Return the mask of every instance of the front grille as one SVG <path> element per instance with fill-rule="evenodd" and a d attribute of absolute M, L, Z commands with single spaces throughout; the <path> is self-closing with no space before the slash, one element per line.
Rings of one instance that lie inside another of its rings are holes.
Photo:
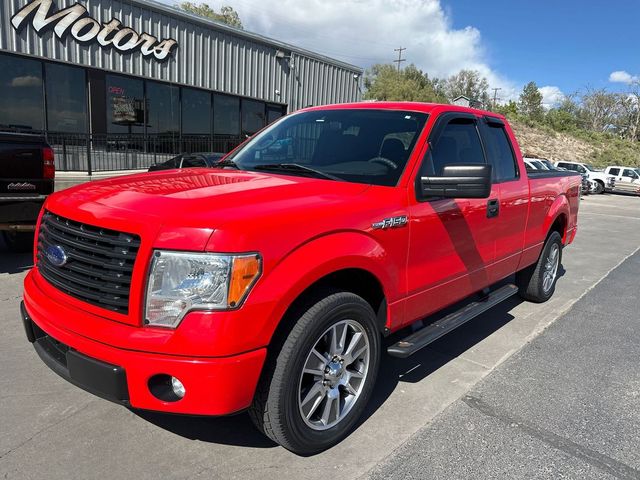
<path fill-rule="evenodd" d="M 41 275 L 54 286 L 67 294 L 86 302 L 118 313 L 127 314 L 128 308 L 133 267 L 140 244 L 139 236 L 85 224 L 64 218 L 47 211 L 43 215 L 38 238 L 37 266 Z M 47 253 L 47 249 L 60 251 L 55 247 L 61 247 L 66 255 L 66 261 L 60 266 L 55 265 Z"/>

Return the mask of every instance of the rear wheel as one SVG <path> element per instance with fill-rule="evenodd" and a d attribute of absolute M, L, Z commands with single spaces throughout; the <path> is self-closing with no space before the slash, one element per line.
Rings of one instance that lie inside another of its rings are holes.
<path fill-rule="evenodd" d="M 27 253 L 33 251 L 34 241 L 34 232 L 29 232 L 2 231 L 4 241 L 9 250 L 15 253 Z"/>
<path fill-rule="evenodd" d="M 562 237 L 557 231 L 553 231 L 549 236 L 543 248 L 537 263 L 521 271 L 516 274 L 516 284 L 519 289 L 519 294 L 525 299 L 534 302 L 540 303 L 548 301 L 554 293 L 562 258 Z"/>
<path fill-rule="evenodd" d="M 376 324 L 376 317 L 370 305 L 360 297 L 350 292 L 334 292 L 296 312 L 297 321 L 278 352 L 268 362 L 249 414 L 256 426 L 272 439 L 294 453 L 305 455 L 317 453 L 338 443 L 348 434 L 360 417 L 371 395 L 377 374 L 380 355 L 380 336 Z"/>

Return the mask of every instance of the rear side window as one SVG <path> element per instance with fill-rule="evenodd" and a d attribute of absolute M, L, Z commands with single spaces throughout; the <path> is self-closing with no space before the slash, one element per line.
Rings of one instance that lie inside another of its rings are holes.
<path fill-rule="evenodd" d="M 623 176 L 636 179 L 636 175 L 634 171 L 629 169 L 625 169 L 623 175 Z"/>
<path fill-rule="evenodd" d="M 558 162 L 558 167 L 564 168 L 570 170 L 576 170 L 575 166 L 574 165 L 562 162 Z"/>
<path fill-rule="evenodd" d="M 506 132 L 504 126 L 493 124 L 488 124 L 486 129 L 485 142 L 489 162 L 493 167 L 493 177 L 495 182 L 501 182 L 516 179 L 518 175 L 515 156 Z"/>
<path fill-rule="evenodd" d="M 433 145 L 431 153 L 433 171 L 428 173 L 442 177 L 444 166 L 448 165 L 467 164 L 486 164 L 482 147 L 475 122 L 467 119 L 456 119 L 447 124 L 442 133 Z"/>
<path fill-rule="evenodd" d="M 620 171 L 620 169 L 618 168 L 612 168 L 609 170 L 609 174 L 612 175 L 619 175 Z"/>

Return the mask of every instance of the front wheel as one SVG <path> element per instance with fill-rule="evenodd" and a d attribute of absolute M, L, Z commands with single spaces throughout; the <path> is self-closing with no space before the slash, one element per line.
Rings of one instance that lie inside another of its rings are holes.
<path fill-rule="evenodd" d="M 267 364 L 249 414 L 256 426 L 273 440 L 294 453 L 308 455 L 320 452 L 338 443 L 348 434 L 360 417 L 372 393 L 379 365 L 380 351 L 380 336 L 376 324 L 376 316 L 369 304 L 359 296 L 349 292 L 334 292 L 295 313 L 297 321 L 278 351 Z"/>
<path fill-rule="evenodd" d="M 540 303 L 548 301 L 554 293 L 562 258 L 562 237 L 558 232 L 554 231 L 549 236 L 543 248 L 537 263 L 521 271 L 516 274 L 516 284 L 519 289 L 520 296 L 525 299 L 534 302 Z"/>
<path fill-rule="evenodd" d="M 602 194 L 605 192 L 605 188 L 604 183 L 603 183 L 600 181 L 595 181 L 595 186 L 594 193 L 597 194 Z"/>

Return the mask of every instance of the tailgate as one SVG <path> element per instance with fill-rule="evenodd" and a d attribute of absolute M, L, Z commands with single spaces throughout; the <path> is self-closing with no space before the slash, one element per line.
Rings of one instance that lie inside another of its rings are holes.
<path fill-rule="evenodd" d="M 44 179 L 43 155 L 42 150 L 43 146 L 31 139 L 27 140 L 15 139 L 8 135 L 0 138 L 0 171 L 2 172 L 0 180 L 0 197 L 13 196 L 22 196 L 41 195 L 51 193 L 52 189 L 52 179 Z"/>

